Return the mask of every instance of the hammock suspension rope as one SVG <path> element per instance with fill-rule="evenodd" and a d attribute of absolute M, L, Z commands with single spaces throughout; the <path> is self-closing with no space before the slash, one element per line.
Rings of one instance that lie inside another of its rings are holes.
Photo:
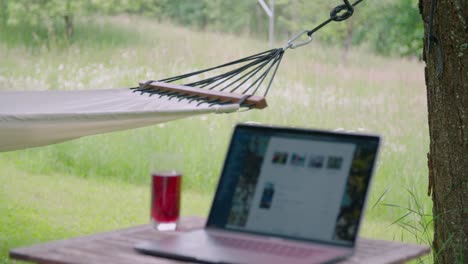
<path fill-rule="evenodd" d="M 358 0 L 352 4 L 347 0 L 343 0 L 343 4 L 337 6 L 331 10 L 329 18 L 311 30 L 303 30 L 289 40 L 283 48 L 272 49 L 237 60 L 217 66 L 176 76 L 155 81 L 151 80 L 140 83 L 139 87 L 132 88 L 134 92 L 147 93 L 161 97 L 165 96 L 169 99 L 188 100 L 199 105 L 205 103 L 212 105 L 237 104 L 248 109 L 256 108 L 261 109 L 267 106 L 265 98 L 269 91 L 283 57 L 284 53 L 287 49 L 294 49 L 309 44 L 312 40 L 313 34 L 326 25 L 333 21 L 338 22 L 344 21 L 353 15 L 354 11 L 354 7 L 364 0 Z M 210 72 L 217 72 L 214 76 L 194 81 L 193 77 Z M 223 69 L 225 72 L 218 73 Z M 263 89 L 263 94 L 259 96 L 261 92 Z"/>

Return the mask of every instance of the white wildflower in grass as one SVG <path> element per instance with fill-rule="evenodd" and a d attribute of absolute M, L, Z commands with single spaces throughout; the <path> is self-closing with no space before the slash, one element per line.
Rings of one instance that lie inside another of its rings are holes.
<path fill-rule="evenodd" d="M 388 149 L 390 152 L 399 153 L 405 153 L 407 149 L 405 145 L 399 144 L 389 142 L 384 145 L 388 148 Z"/>

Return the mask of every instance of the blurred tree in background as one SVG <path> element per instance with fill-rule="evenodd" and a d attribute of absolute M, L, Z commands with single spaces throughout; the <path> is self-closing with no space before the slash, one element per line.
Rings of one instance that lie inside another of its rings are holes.
<path fill-rule="evenodd" d="M 374 47 L 377 52 L 381 54 L 390 55 L 396 54 L 404 56 L 415 56 L 421 53 L 423 45 L 422 37 L 424 36 L 424 30 L 422 22 L 419 16 L 419 10 L 417 1 L 407 0 L 395 0 L 390 1 L 373 12 L 374 16 L 369 21 L 372 34 L 367 34 L 365 37 Z"/>
<path fill-rule="evenodd" d="M 50 0 L 0 0 L 0 34 L 8 28 L 21 27 L 33 27 L 33 41 L 52 43 L 59 39 L 69 43 L 73 41 L 74 24 L 79 22 L 79 18 L 100 15 L 117 15 L 121 14 L 138 15 L 154 18 L 160 21 L 165 20 L 202 30 L 218 31 L 257 36 L 265 39 L 268 34 L 268 18 L 256 0 L 240 0 L 234 1 L 220 0 Z M 394 56 L 420 56 L 422 48 L 423 29 L 417 6 L 417 0 L 381 0 L 377 1 L 364 1 L 356 7 L 355 15 L 344 23 L 338 23 L 324 28 L 315 36 L 318 41 L 343 47 L 343 58 L 351 46 L 365 45 L 379 54 Z M 296 33 L 304 29 L 309 29 L 328 18 L 330 10 L 337 5 L 342 4 L 342 0 L 324 1 L 290 0 L 275 0 L 275 31 L 277 40 L 284 41 Z"/>

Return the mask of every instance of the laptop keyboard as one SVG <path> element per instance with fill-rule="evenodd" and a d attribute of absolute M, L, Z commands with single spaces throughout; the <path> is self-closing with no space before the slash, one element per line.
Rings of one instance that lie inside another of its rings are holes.
<path fill-rule="evenodd" d="M 291 257 L 304 258 L 319 254 L 322 252 L 321 250 L 284 245 L 280 245 L 276 243 L 271 243 L 260 241 L 255 241 L 238 238 L 227 237 L 221 236 L 212 235 L 209 237 L 213 238 L 214 242 L 220 245 L 233 248 L 252 251 L 261 252 L 275 255 Z"/>

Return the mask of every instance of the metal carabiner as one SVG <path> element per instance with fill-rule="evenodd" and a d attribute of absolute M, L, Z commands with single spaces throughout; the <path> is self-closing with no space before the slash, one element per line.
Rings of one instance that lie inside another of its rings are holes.
<path fill-rule="evenodd" d="M 295 48 L 309 44 L 313 40 L 311 34 L 310 36 L 306 33 L 308 33 L 308 30 L 304 30 L 302 31 L 293 37 L 289 40 L 288 39 L 287 45 L 282 49 L 285 50 L 289 48 L 294 49 L 296 49 Z M 297 43 L 293 43 L 302 36 L 305 35 L 303 34 L 307 35 L 308 39 L 304 41 Z"/>

